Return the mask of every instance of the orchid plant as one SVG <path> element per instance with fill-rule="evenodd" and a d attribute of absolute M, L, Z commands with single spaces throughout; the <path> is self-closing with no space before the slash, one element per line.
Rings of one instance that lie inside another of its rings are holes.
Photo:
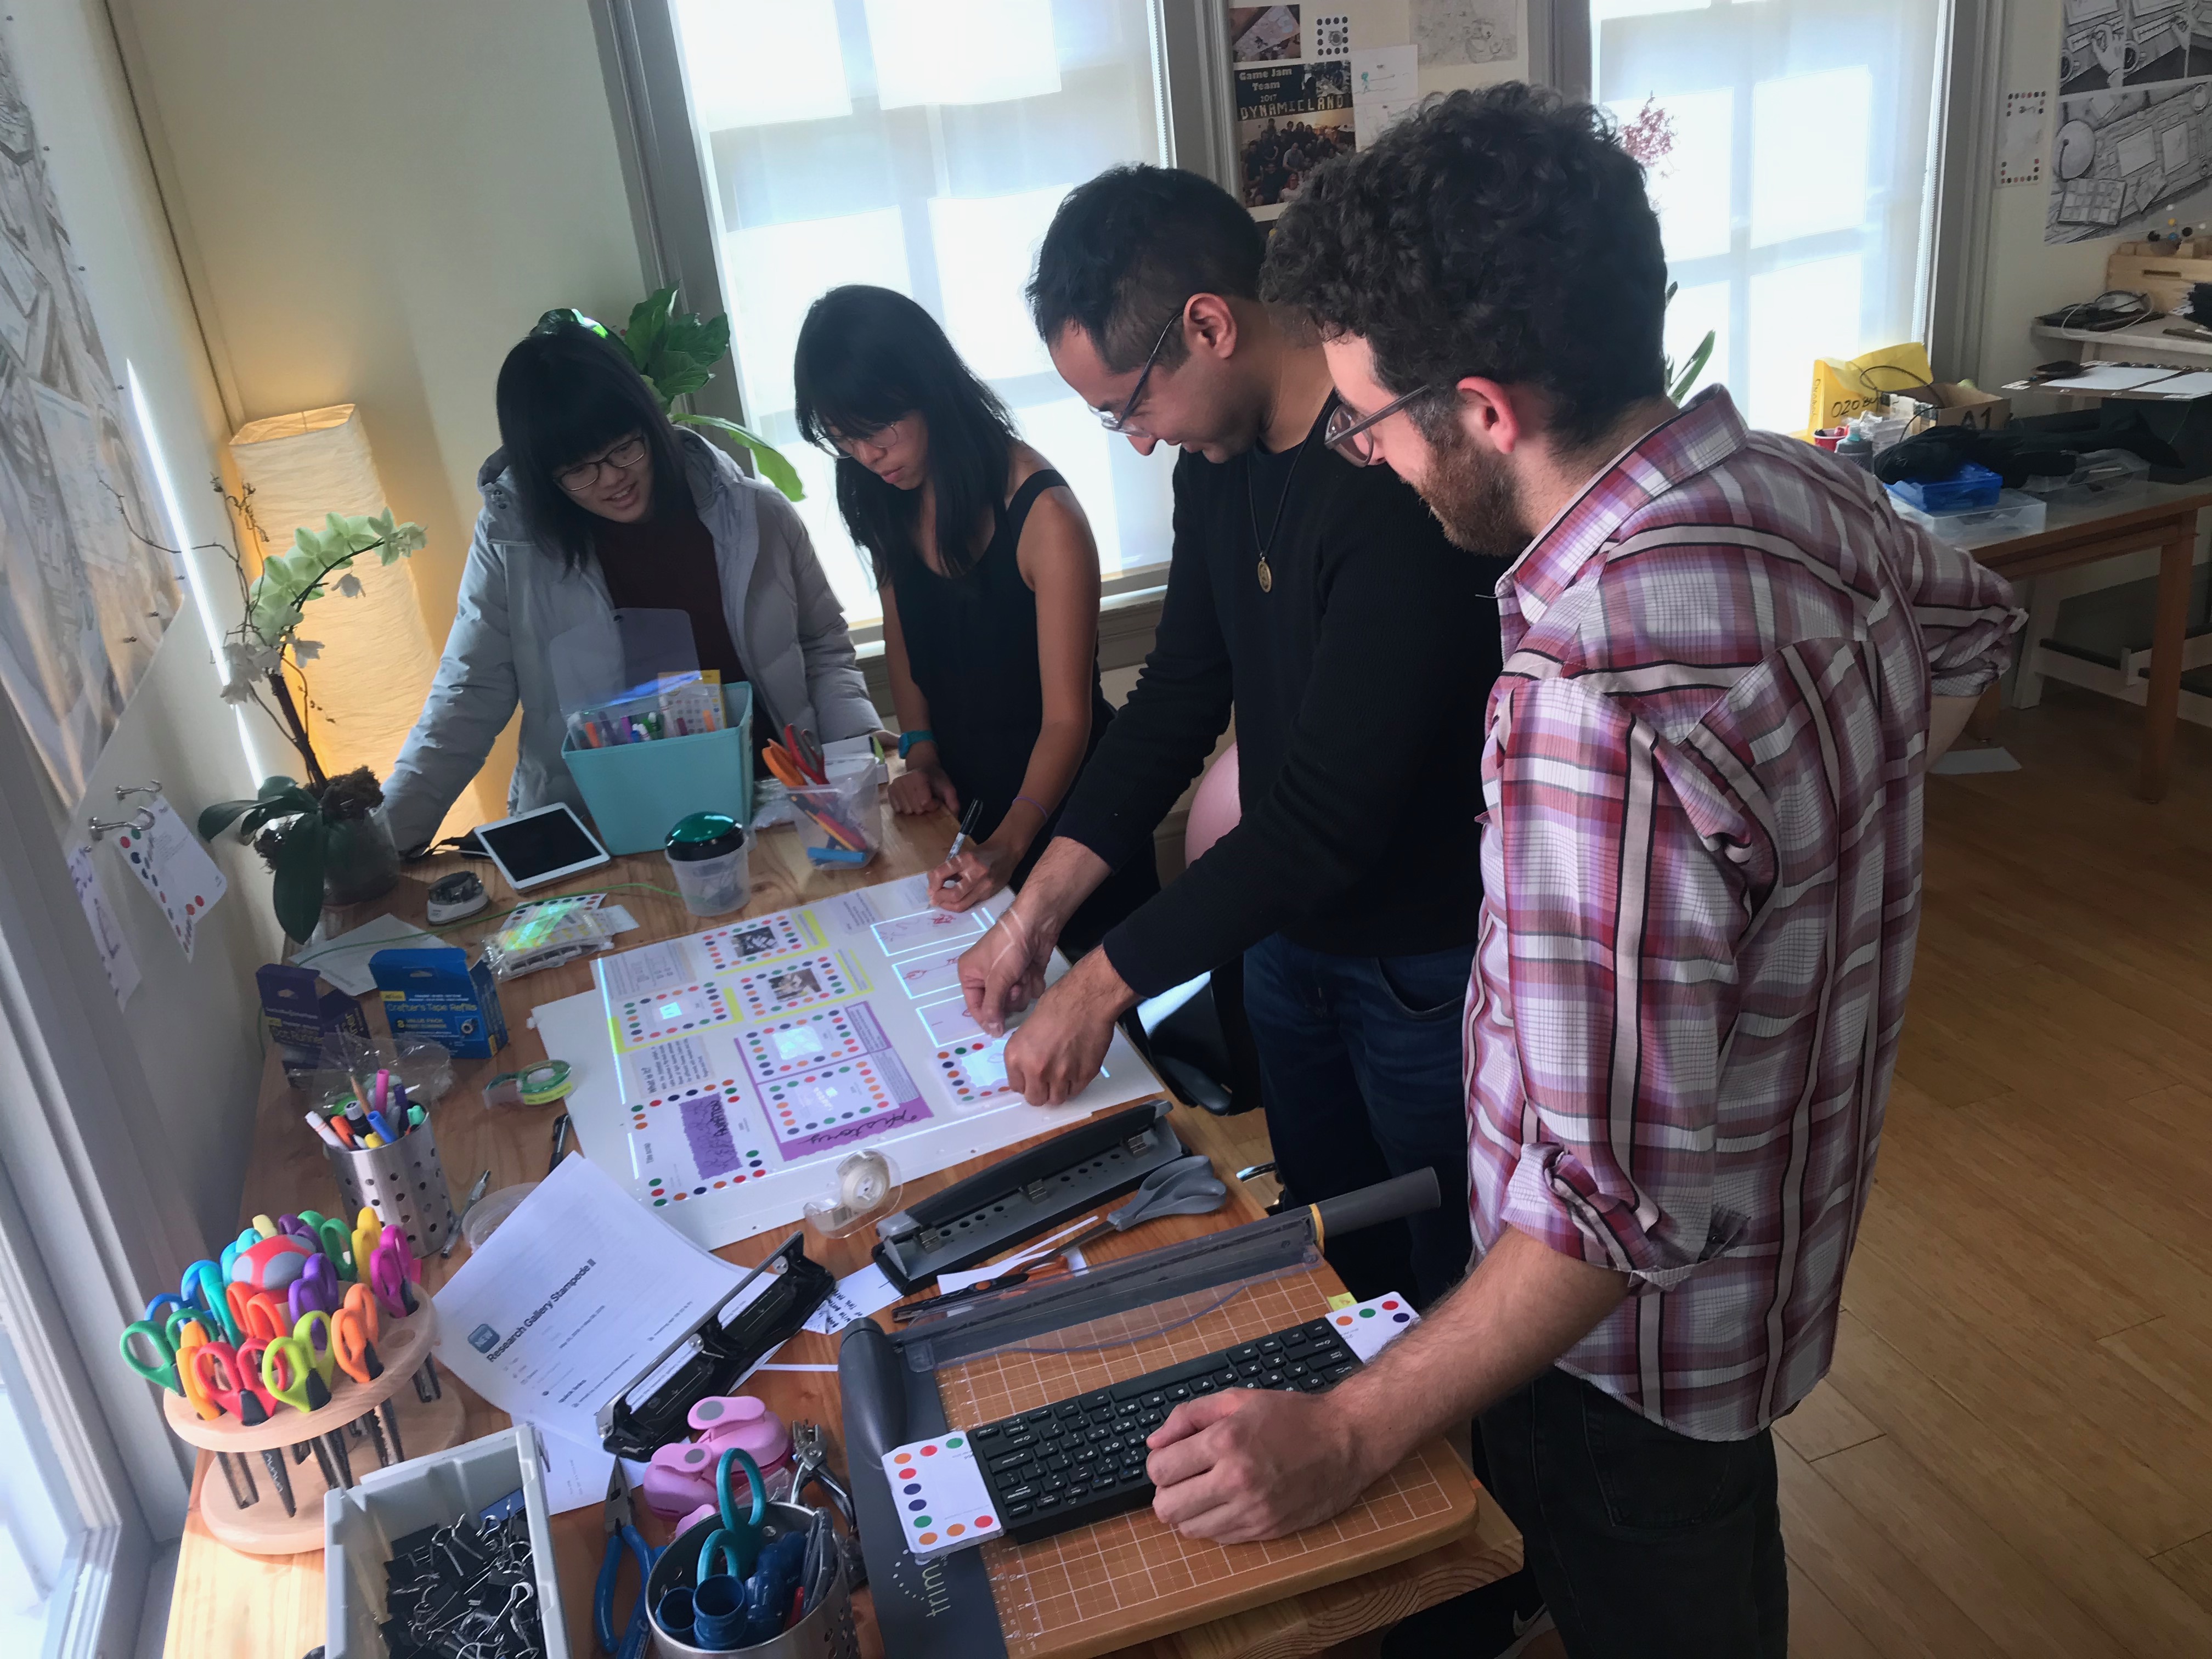
<path fill-rule="evenodd" d="M 300 636 L 308 603 L 329 593 L 356 598 L 364 591 L 355 562 L 374 554 L 387 568 L 426 544 L 422 526 L 396 520 L 389 510 L 378 516 L 327 514 L 324 526 L 298 528 L 290 548 L 268 556 L 251 580 L 235 547 L 228 549 L 237 574 L 245 615 L 222 642 L 225 702 L 258 705 L 277 724 L 301 757 L 306 783 L 280 775 L 265 779 L 255 798 L 217 803 L 201 811 L 197 827 L 210 840 L 235 823 L 273 872 L 272 905 L 288 936 L 304 940 L 313 933 L 325 903 L 353 902 L 387 889 L 397 878 L 397 859 L 380 820 L 373 816 L 384 798 L 374 771 L 364 766 L 331 779 L 324 770 L 307 722 L 313 704 L 303 665 L 320 656 L 322 644 Z M 231 497 L 217 478 L 214 486 L 234 514 L 264 541 L 252 507 L 252 486 Z"/>
<path fill-rule="evenodd" d="M 324 527 L 296 529 L 292 547 L 265 559 L 259 573 L 248 581 L 241 556 L 231 549 L 245 607 L 243 620 L 224 636 L 222 700 L 232 704 L 256 703 L 276 722 L 303 761 L 308 788 L 318 791 L 328 783 L 307 727 L 305 665 L 322 652 L 321 642 L 299 636 L 307 603 L 332 591 L 343 597 L 358 597 L 364 586 L 352 568 L 356 560 L 374 553 L 386 568 L 426 544 L 425 532 L 418 523 L 396 521 L 389 509 L 377 517 L 328 514 Z M 217 480 L 216 487 L 235 513 L 259 532 L 252 511 L 252 486 L 238 497 L 229 496 Z M 301 679 L 301 694 L 295 698 L 290 676 Z"/>

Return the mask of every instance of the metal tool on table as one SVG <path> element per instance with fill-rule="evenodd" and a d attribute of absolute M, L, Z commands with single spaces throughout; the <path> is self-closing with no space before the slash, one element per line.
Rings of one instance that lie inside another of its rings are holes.
<path fill-rule="evenodd" d="M 611 1473 L 604 1513 L 605 1537 L 602 1562 L 594 1589 L 593 1612 L 595 1634 L 601 1650 L 619 1659 L 638 1659 L 644 1650 L 649 1632 L 646 1600 L 647 1578 L 661 1552 L 648 1546 L 636 1528 L 627 1473 L 623 1459 L 617 1457 Z M 614 1605 L 622 1561 L 626 1553 L 636 1560 L 638 1567 L 637 1600 L 618 1640 L 616 1632 Z"/>
<path fill-rule="evenodd" d="M 1068 1254 L 1108 1232 L 1124 1232 L 1151 1220 L 1166 1216 L 1210 1213 L 1225 1203 L 1228 1188 L 1213 1175 L 1210 1161 L 1204 1154 L 1194 1154 L 1156 1169 L 1142 1181 L 1130 1200 L 1039 1256 L 1013 1265 L 1009 1271 L 964 1288 L 895 1309 L 894 1321 L 903 1324 L 974 1302 L 995 1291 L 1013 1288 L 1056 1272 Z"/>
<path fill-rule="evenodd" d="M 491 1171 L 487 1168 L 471 1186 L 439 1253 L 441 1259 L 449 1258 L 456 1242 L 461 1236 L 468 1213 L 484 1195 L 491 1177 Z"/>
<path fill-rule="evenodd" d="M 866 1563 L 858 1548 L 858 1532 L 851 1492 L 827 1466 L 827 1445 L 821 1425 L 810 1420 L 796 1420 L 789 1425 L 794 1453 L 793 1475 L 789 1501 L 803 1504 L 808 1485 L 818 1485 L 843 1520 L 854 1544 L 849 1556 L 851 1587 L 856 1589 L 866 1583 Z"/>
<path fill-rule="evenodd" d="M 943 1435 L 948 1425 L 937 1371 L 1115 1316 L 1123 1340 L 1135 1340 L 1131 1316 L 1150 1309 L 1168 1323 L 1183 1322 L 1251 1284 L 1308 1270 L 1320 1261 L 1320 1242 L 1437 1206 L 1441 1193 L 1433 1171 L 1424 1170 L 1318 1204 L 1093 1267 L 979 1304 L 955 1318 L 933 1320 L 890 1334 L 873 1320 L 853 1322 L 841 1334 L 838 1361 L 848 1473 L 884 1649 L 906 1659 L 1003 1659 L 1005 1642 L 982 1551 L 971 1550 L 933 1559 L 925 1577 L 904 1547 L 902 1513 L 881 1471 L 883 1455 L 906 1442 Z"/>
<path fill-rule="evenodd" d="M 945 1272 L 969 1269 L 1132 1191 L 1152 1171 L 1188 1156 L 1170 1121 L 1170 1103 L 1160 1101 L 1132 1107 L 1077 1126 L 928 1196 L 876 1224 L 879 1240 L 873 1258 L 902 1292 L 918 1290 Z"/>
<path fill-rule="evenodd" d="M 552 1150 L 548 1176 L 558 1168 L 566 1149 L 566 1144 L 571 1134 L 572 1124 L 570 1115 L 564 1110 L 556 1119 L 554 1127 Z"/>

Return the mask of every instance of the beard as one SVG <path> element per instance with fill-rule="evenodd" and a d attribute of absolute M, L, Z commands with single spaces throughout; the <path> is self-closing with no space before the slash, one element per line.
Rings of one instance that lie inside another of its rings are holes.
<path fill-rule="evenodd" d="M 1476 444 L 1454 420 L 1447 428 L 1443 442 L 1431 439 L 1435 459 L 1419 492 L 1454 545 L 1471 553 L 1510 560 L 1519 556 L 1533 533 L 1522 513 L 1518 484 L 1506 460 Z"/>

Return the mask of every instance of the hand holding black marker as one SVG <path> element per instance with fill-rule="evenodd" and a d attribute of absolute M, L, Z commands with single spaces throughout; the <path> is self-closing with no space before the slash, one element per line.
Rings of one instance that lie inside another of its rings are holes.
<path fill-rule="evenodd" d="M 975 798 L 970 799 L 962 816 L 957 831 L 945 857 L 945 864 L 948 867 L 957 860 L 979 824 L 982 806 L 981 799 Z M 961 885 L 965 878 L 955 872 L 940 876 L 937 884 L 940 887 Z"/>

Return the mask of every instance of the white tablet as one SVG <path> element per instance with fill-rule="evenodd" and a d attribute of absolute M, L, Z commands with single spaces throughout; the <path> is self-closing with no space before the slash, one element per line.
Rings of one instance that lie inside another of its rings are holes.
<path fill-rule="evenodd" d="M 479 827 L 474 833 L 502 876 L 518 891 L 553 881 L 611 861 L 610 856 L 567 804 L 557 803 L 526 814 Z"/>

